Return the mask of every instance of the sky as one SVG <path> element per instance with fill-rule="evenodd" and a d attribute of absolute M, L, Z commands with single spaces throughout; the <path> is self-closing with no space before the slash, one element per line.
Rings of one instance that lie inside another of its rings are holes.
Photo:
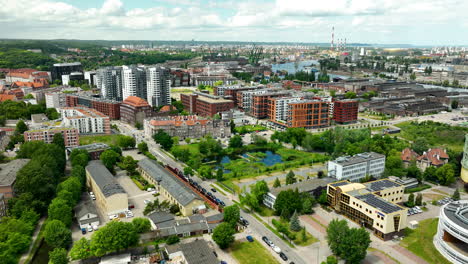
<path fill-rule="evenodd" d="M 468 17 L 466 13 L 468 6 L 468 0 L 227 0 L 221 1 L 209 0 L 20 0 L 0 0 L 0 38 L 65 39 L 136 40 L 185 40 L 212 41 L 245 41 L 330 43 L 333 26 L 336 40 L 346 38 L 348 43 L 393 44 L 434 45 L 468 45 Z"/>

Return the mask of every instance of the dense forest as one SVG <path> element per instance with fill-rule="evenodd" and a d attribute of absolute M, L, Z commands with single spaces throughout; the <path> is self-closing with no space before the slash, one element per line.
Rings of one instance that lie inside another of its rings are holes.
<path fill-rule="evenodd" d="M 36 53 L 25 50 L 18 49 L 14 48 L 10 48 L 0 47 L 0 68 L 32 68 L 40 70 L 49 70 L 51 65 L 57 61 L 48 56 L 40 53 Z"/>

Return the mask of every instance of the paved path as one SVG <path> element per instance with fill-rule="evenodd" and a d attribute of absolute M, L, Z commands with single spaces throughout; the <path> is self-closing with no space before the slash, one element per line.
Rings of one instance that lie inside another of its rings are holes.
<path fill-rule="evenodd" d="M 32 241 L 29 247 L 27 252 L 23 253 L 18 263 L 21 264 L 25 263 L 28 257 L 31 252 L 32 248 L 43 225 L 46 219 L 46 217 L 42 217 L 39 221 L 37 225 L 31 240 Z"/>

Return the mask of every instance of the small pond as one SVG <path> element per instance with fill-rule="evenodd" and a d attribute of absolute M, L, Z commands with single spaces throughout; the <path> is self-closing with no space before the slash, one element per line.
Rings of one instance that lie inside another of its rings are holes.
<path fill-rule="evenodd" d="M 245 153 L 241 155 L 243 158 L 248 159 L 253 159 L 251 158 L 258 159 L 255 162 L 263 163 L 266 166 L 272 166 L 279 163 L 283 163 L 281 156 L 270 151 L 266 151 L 264 152 L 260 152 L 264 155 L 256 155 L 258 152 L 254 153 Z M 221 165 L 215 168 L 217 169 L 223 166 L 231 161 L 231 159 L 229 156 L 225 156 L 221 159 L 220 164 Z M 232 171 L 225 169 L 224 170 L 224 174 L 229 173 Z M 262 157 L 257 157 L 257 156 L 261 156 Z"/>

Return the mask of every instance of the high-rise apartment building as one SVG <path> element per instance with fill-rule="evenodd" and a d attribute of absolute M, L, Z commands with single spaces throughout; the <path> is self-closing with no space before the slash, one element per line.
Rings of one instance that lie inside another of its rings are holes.
<path fill-rule="evenodd" d="M 123 85 L 122 90 L 123 100 L 127 99 L 130 96 L 135 96 L 145 100 L 147 99 L 147 89 L 146 72 L 143 67 L 129 66 L 123 66 L 122 75 L 123 73 Z"/>
<path fill-rule="evenodd" d="M 100 89 L 102 96 L 106 99 L 121 101 L 123 100 L 122 87 L 123 86 L 122 67 L 105 67 L 97 70 L 96 77 L 97 87 Z"/>
<path fill-rule="evenodd" d="M 171 101 L 170 92 L 171 82 L 170 73 L 169 69 L 161 67 L 148 67 L 146 70 L 147 92 L 147 102 L 153 107 L 157 107 L 165 105 L 170 105 Z"/>

